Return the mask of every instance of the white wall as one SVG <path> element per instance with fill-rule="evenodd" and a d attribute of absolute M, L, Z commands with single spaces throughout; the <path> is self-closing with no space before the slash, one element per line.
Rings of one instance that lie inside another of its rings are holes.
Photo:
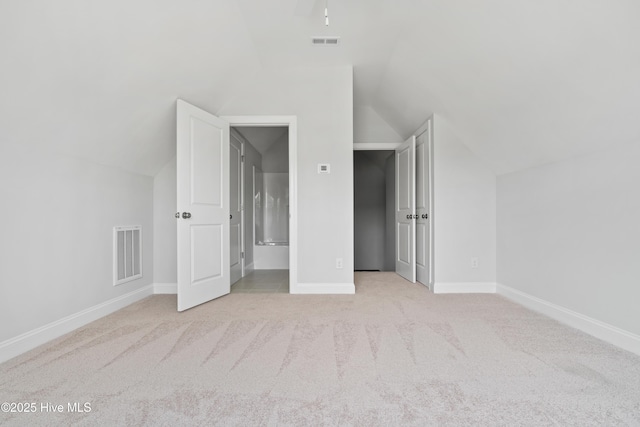
<path fill-rule="evenodd" d="M 0 198 L 2 205 L 0 212 L 0 342 L 30 331 L 143 287 L 151 283 L 153 274 L 153 178 L 126 172 L 76 158 L 49 153 L 43 150 L 31 150 L 5 142 L 0 145 Z M 119 225 L 141 225 L 143 229 L 143 278 L 114 287 L 112 275 L 113 227 Z"/>
<path fill-rule="evenodd" d="M 298 282 L 304 284 L 353 284 L 353 83 L 351 67 L 320 68 L 270 71 L 263 71 L 245 84 L 236 98 L 218 111 L 211 111 L 217 115 L 296 115 L 298 122 L 298 244 Z M 156 262 L 175 264 L 176 260 L 169 252 L 156 253 Z M 331 175 L 317 175 L 317 163 L 331 163 Z M 175 183 L 175 177 L 172 183 L 165 182 L 157 191 L 166 193 Z M 344 269 L 335 269 L 336 258 L 343 258 Z"/>
<path fill-rule="evenodd" d="M 351 67 L 319 67 L 263 71 L 252 82 L 248 81 L 237 98 L 225 105 L 217 114 L 222 115 L 295 115 L 298 119 L 298 147 L 297 154 L 298 176 L 298 282 L 304 284 L 353 284 L 353 79 Z M 331 163 L 331 175 L 321 175 L 317 173 L 317 163 Z M 336 258 L 344 258 L 344 269 L 336 269 Z"/>
<path fill-rule="evenodd" d="M 640 196 L 640 144 L 636 143 L 625 147 L 505 175 L 498 177 L 498 280 L 500 284 L 628 331 L 640 335 Z"/>
<path fill-rule="evenodd" d="M 280 173 L 289 173 L 288 137 L 288 133 L 285 133 L 282 137 L 275 142 L 266 152 L 262 157 L 262 168 L 263 172 Z"/>
<path fill-rule="evenodd" d="M 496 178 L 494 173 L 475 155 L 466 146 L 454 132 L 445 117 L 436 115 L 434 119 L 434 215 L 435 275 L 436 291 L 439 285 L 450 283 L 496 283 Z M 471 257 L 477 257 L 479 262 L 478 268 L 471 268 Z"/>
<path fill-rule="evenodd" d="M 354 109 L 354 143 L 400 143 L 405 140 L 370 106 L 356 106 Z"/>
<path fill-rule="evenodd" d="M 177 205 L 176 199 L 177 195 L 176 178 L 176 157 L 164 165 L 154 178 L 153 183 L 154 255 L 157 259 L 161 253 L 160 260 L 154 262 L 154 283 L 161 284 L 177 284 L 177 262 L 164 262 L 169 259 L 177 260 L 177 221 L 174 216 Z"/>

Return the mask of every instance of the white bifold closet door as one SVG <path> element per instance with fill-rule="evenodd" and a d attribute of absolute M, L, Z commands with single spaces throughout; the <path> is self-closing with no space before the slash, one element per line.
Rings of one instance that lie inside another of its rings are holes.
<path fill-rule="evenodd" d="M 417 131 L 418 137 L 413 136 L 399 146 L 396 150 L 396 199 L 395 203 L 396 219 L 396 272 L 413 283 L 417 281 L 427 286 L 432 283 L 432 235 L 431 160 L 433 147 L 432 134 L 432 117 Z"/>
<path fill-rule="evenodd" d="M 226 294 L 230 293 L 229 184 L 229 124 L 213 115 L 179 99 L 177 105 L 177 259 L 177 276 L 178 284 L 177 301 L 178 311 L 182 311 Z"/>
<path fill-rule="evenodd" d="M 430 180 L 431 134 L 431 119 L 426 124 L 426 128 L 416 139 L 416 150 L 415 154 L 416 160 L 416 256 L 416 275 L 417 281 L 429 287 L 431 281 L 430 276 L 430 245 L 431 241 L 430 212 Z"/>
<path fill-rule="evenodd" d="M 415 155 L 416 137 L 412 136 L 397 148 L 395 156 L 396 164 L 395 178 L 396 184 L 395 207 L 396 219 L 396 255 L 395 260 L 396 272 L 406 279 L 414 283 L 416 279 L 416 261 L 415 254 L 416 250 L 415 227 Z"/>

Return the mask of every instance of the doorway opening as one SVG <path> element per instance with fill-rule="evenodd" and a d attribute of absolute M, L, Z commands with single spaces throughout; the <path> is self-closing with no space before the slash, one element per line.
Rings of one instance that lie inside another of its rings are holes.
<path fill-rule="evenodd" d="M 404 142 L 398 144 L 366 143 L 354 144 L 354 270 L 359 271 L 394 271 L 412 283 L 418 282 L 433 290 L 434 282 L 433 199 L 433 117 L 429 117 L 417 131 Z M 389 265 L 393 253 L 395 266 Z"/>
<path fill-rule="evenodd" d="M 370 150 L 366 151 L 354 151 L 354 271 L 395 271 L 395 242 L 396 238 L 395 223 L 395 150 Z"/>
<path fill-rule="evenodd" d="M 230 217 L 231 253 L 231 293 L 290 293 L 290 179 L 289 126 L 234 126 L 232 122 L 230 140 L 230 197 L 231 213 Z"/>
<path fill-rule="evenodd" d="M 243 146 L 236 143 L 233 155 L 230 128 L 234 126 L 263 127 L 286 127 L 288 132 L 289 196 L 289 293 L 298 293 L 297 273 L 297 116 L 230 116 L 218 117 L 179 98 L 176 103 L 176 157 L 177 211 L 175 217 L 179 220 L 177 228 L 177 279 L 177 310 L 182 311 L 231 293 L 231 264 L 240 276 L 245 276 L 249 266 L 243 257 L 245 248 L 244 223 L 244 185 Z M 232 179 L 230 172 L 230 163 L 237 165 Z M 232 181 L 236 187 L 233 204 L 231 193 Z M 230 255 L 233 247 L 235 254 Z"/>

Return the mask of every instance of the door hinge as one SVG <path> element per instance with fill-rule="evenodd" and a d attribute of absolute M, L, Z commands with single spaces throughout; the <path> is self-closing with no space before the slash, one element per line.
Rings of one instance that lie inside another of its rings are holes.
<path fill-rule="evenodd" d="M 241 252 L 241 257 L 243 260 L 245 256 L 244 252 Z"/>
<path fill-rule="evenodd" d="M 241 157 L 241 162 L 244 162 L 245 161 L 245 157 L 243 154 Z"/>

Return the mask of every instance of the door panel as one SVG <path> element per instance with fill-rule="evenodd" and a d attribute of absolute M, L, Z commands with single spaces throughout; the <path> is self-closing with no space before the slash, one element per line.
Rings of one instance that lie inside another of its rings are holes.
<path fill-rule="evenodd" d="M 190 205 L 208 205 L 218 207 L 222 207 L 222 200 L 223 192 L 221 171 L 215 169 L 209 166 L 212 164 L 220 164 L 222 157 L 222 139 L 218 129 L 205 121 L 197 117 L 190 117 L 190 133 L 189 146 L 190 157 L 189 180 L 191 184 L 191 192 Z"/>
<path fill-rule="evenodd" d="M 403 210 L 412 210 L 413 186 L 413 179 L 411 175 L 410 166 L 412 162 L 411 159 L 411 152 L 409 148 L 399 152 L 397 161 L 405 170 L 399 170 L 398 180 L 400 193 L 398 195 L 398 209 Z"/>
<path fill-rule="evenodd" d="M 179 99 L 177 105 L 177 233 L 178 255 L 177 263 L 178 275 L 178 311 L 182 311 L 226 294 L 230 293 L 229 256 L 229 191 L 228 167 L 229 163 L 229 125 L 218 118 Z"/>
<path fill-rule="evenodd" d="M 403 223 L 399 223 L 397 232 L 398 238 L 398 260 L 402 262 L 407 264 L 411 263 L 411 228 L 409 224 Z"/>
<path fill-rule="evenodd" d="M 416 140 L 414 135 L 396 149 L 396 227 L 396 272 L 408 280 L 415 283 L 416 279 L 415 240 L 415 164 L 414 157 Z"/>
<path fill-rule="evenodd" d="M 221 258 L 221 250 L 220 243 L 222 240 L 222 228 L 218 225 L 197 225 L 191 227 L 191 250 L 193 258 L 191 274 L 192 282 L 193 287 L 202 284 L 206 284 L 208 280 L 217 278 L 222 275 L 222 267 L 219 262 Z"/>
<path fill-rule="evenodd" d="M 426 130 L 416 138 L 416 144 L 416 249 L 416 271 L 417 281 L 425 285 L 429 286 L 430 282 L 430 212 L 430 179 L 431 173 L 430 169 L 431 137 L 431 119 L 428 120 Z"/>
<path fill-rule="evenodd" d="M 427 234 L 427 229 L 426 224 L 422 223 L 416 223 L 416 257 L 417 279 L 420 283 L 427 284 L 421 281 L 420 271 L 424 268 L 428 268 L 427 248 L 421 243 L 426 240 Z M 416 222 L 419 220 L 417 218 Z"/>
<path fill-rule="evenodd" d="M 242 143 L 232 133 L 230 147 L 230 246 L 230 263 L 231 285 L 242 278 L 242 240 L 241 227 L 242 195 Z"/>

